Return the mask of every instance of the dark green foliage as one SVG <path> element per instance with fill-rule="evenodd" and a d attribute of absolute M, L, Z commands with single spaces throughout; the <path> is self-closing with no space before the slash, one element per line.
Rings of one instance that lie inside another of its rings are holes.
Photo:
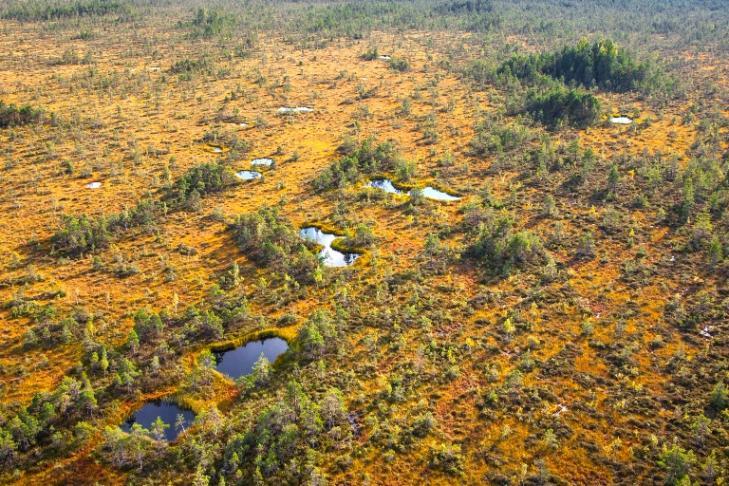
<path fill-rule="evenodd" d="M 284 399 L 269 407 L 259 415 L 248 433 L 234 435 L 226 446 L 222 473 L 230 480 L 230 484 L 255 484 L 264 479 L 271 484 L 323 484 L 321 474 L 316 466 L 314 449 L 320 453 L 342 447 L 351 437 L 352 433 L 347 420 L 347 413 L 341 393 L 338 389 L 329 390 L 318 402 L 295 382 L 289 382 Z"/>
<path fill-rule="evenodd" d="M 319 265 L 318 258 L 306 245 L 296 230 L 286 219 L 281 216 L 276 207 L 264 207 L 253 213 L 239 216 L 235 222 L 230 228 L 238 245 L 248 258 L 263 266 L 270 266 L 279 271 L 289 275 L 301 283 L 314 283 L 314 274 Z"/>
<path fill-rule="evenodd" d="M 395 71 L 404 72 L 408 71 L 410 68 L 410 64 L 406 59 L 393 57 L 389 61 L 389 67 Z"/>
<path fill-rule="evenodd" d="M 492 0 L 449 0 L 437 6 L 436 10 L 442 13 L 461 14 L 461 13 L 469 15 L 476 13 L 485 13 L 492 12 L 494 8 Z"/>
<path fill-rule="evenodd" d="M 199 7 L 194 17 L 190 24 L 192 31 L 191 36 L 194 38 L 208 38 L 219 35 L 225 32 L 233 25 L 234 19 L 230 16 L 218 10 Z"/>
<path fill-rule="evenodd" d="M 134 207 L 108 217 L 90 218 L 84 215 L 78 216 L 65 216 L 62 220 L 61 227 L 51 238 L 51 243 L 56 251 L 65 256 L 78 257 L 86 253 L 107 247 L 114 235 L 135 227 L 152 226 L 159 216 L 166 211 L 164 204 L 160 204 L 150 200 L 146 199 L 141 201 Z"/>
<path fill-rule="evenodd" d="M 497 70 L 498 75 L 513 76 L 530 84 L 537 83 L 545 75 L 557 80 L 586 87 L 596 86 L 604 90 L 621 92 L 640 89 L 648 78 L 649 66 L 645 63 L 639 63 L 623 49 L 610 40 L 599 40 L 590 45 L 585 39 L 573 47 L 565 47 L 560 52 L 531 55 L 516 55 L 504 62 Z"/>
<path fill-rule="evenodd" d="M 648 65 L 636 61 L 626 51 L 610 40 L 598 40 L 591 45 L 584 39 L 574 47 L 566 47 L 561 52 L 549 57 L 543 67 L 543 71 L 554 78 L 576 83 L 586 87 L 597 86 L 602 89 L 619 92 L 638 89 L 646 78 L 648 71 Z"/>
<path fill-rule="evenodd" d="M 373 47 L 375 46 L 369 48 L 366 52 L 360 55 L 361 60 L 370 61 L 377 59 L 379 55 L 377 47 Z"/>
<path fill-rule="evenodd" d="M 398 161 L 398 156 L 395 146 L 389 142 L 375 144 L 373 139 L 367 138 L 360 144 L 345 142 L 339 149 L 344 156 L 335 162 L 317 177 L 313 182 L 315 189 L 321 191 L 333 188 L 340 188 L 348 184 L 355 182 L 364 174 L 370 175 L 394 170 Z"/>
<path fill-rule="evenodd" d="M 324 311 L 318 310 L 311 316 L 300 330 L 297 338 L 298 348 L 305 360 L 310 360 L 320 358 L 324 353 L 333 349 L 336 343 L 336 339 L 338 332 L 331 315 Z"/>
<path fill-rule="evenodd" d="M 457 445 L 449 446 L 443 444 L 437 447 L 431 447 L 428 465 L 431 469 L 439 470 L 450 475 L 458 476 L 463 474 L 464 470 L 463 459 L 460 449 Z"/>
<path fill-rule="evenodd" d="M 534 135 L 528 128 L 518 123 L 513 123 L 507 124 L 500 120 L 495 120 L 490 117 L 486 117 L 478 122 L 474 128 L 475 135 L 469 142 L 469 152 L 473 155 L 481 157 L 496 153 L 508 152 L 517 149 L 533 139 Z"/>
<path fill-rule="evenodd" d="M 570 125 L 576 127 L 584 127 L 594 124 L 600 115 L 600 104 L 598 99 L 592 94 L 576 89 L 558 85 L 542 93 L 533 91 L 528 95 L 525 107 L 526 111 L 537 120 L 552 128 L 556 128 L 563 125 Z"/>
<path fill-rule="evenodd" d="M 668 485 L 682 484 L 687 479 L 691 466 L 695 463 L 696 459 L 693 451 L 687 451 L 675 443 L 670 447 L 664 446 L 659 458 L 659 465 L 666 471 L 667 475 L 666 481 Z"/>
<path fill-rule="evenodd" d="M 194 60 L 186 58 L 176 62 L 170 67 L 169 72 L 173 74 L 185 75 L 189 75 L 200 72 L 208 73 L 212 72 L 213 64 L 208 58 L 202 58 Z"/>
<path fill-rule="evenodd" d="M 721 412 L 729 407 L 729 392 L 726 386 L 723 382 L 718 382 L 712 390 L 709 401 L 709 406 L 713 411 L 717 412 Z"/>
<path fill-rule="evenodd" d="M 238 182 L 230 168 L 217 163 L 206 163 L 195 166 L 190 169 L 182 176 L 168 189 L 166 198 L 172 201 L 175 206 L 182 207 L 189 206 L 190 201 L 212 193 L 217 193 Z"/>
<path fill-rule="evenodd" d="M 512 228 L 513 222 L 508 216 L 486 213 L 475 231 L 471 235 L 474 241 L 467 248 L 465 252 L 466 257 L 476 260 L 491 273 L 497 275 L 506 275 L 517 269 L 521 269 L 545 264 L 548 259 L 547 253 L 538 237 L 527 231 L 514 232 Z"/>
<path fill-rule="evenodd" d="M 31 0 L 27 1 L 15 1 L 2 12 L 2 18 L 24 21 L 45 20 L 90 16 L 100 16 L 115 13 L 123 13 L 129 11 L 129 6 L 126 2 L 118 0 Z"/>
<path fill-rule="evenodd" d="M 80 379 L 65 377 L 54 391 L 37 393 L 29 404 L 20 408 L 17 412 L 6 415 L 0 414 L 0 466 L 8 466 L 14 463 L 19 453 L 28 451 L 37 446 L 49 446 L 53 440 L 53 435 L 48 431 L 71 425 L 77 425 L 96 411 L 98 407 L 94 390 L 85 374 L 81 374 Z M 78 445 L 67 431 L 63 447 L 68 451 Z"/>
<path fill-rule="evenodd" d="M 64 216 L 62 221 L 61 228 L 52 236 L 51 241 L 56 251 L 63 255 L 77 257 L 88 252 L 107 247 L 111 238 L 108 223 L 105 218 L 93 219 L 83 215 L 81 216 Z"/>
<path fill-rule="evenodd" d="M 42 112 L 28 105 L 18 107 L 12 104 L 7 105 L 0 101 L 0 128 L 6 128 L 37 123 L 42 120 Z"/>

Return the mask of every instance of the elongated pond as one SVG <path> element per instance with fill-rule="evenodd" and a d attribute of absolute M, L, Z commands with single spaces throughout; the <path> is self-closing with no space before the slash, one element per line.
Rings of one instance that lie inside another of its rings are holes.
<path fill-rule="evenodd" d="M 620 116 L 618 117 L 611 117 L 609 121 L 614 124 L 631 124 L 633 120 L 628 117 L 624 116 Z"/>
<path fill-rule="evenodd" d="M 260 172 L 247 170 L 243 170 L 236 173 L 236 176 L 241 179 L 245 181 L 248 181 L 258 179 L 262 177 L 262 175 Z"/>
<path fill-rule="evenodd" d="M 456 201 L 460 200 L 461 198 L 447 193 L 434 188 L 430 186 L 426 186 L 425 188 L 419 189 L 423 197 L 434 200 L 439 201 L 449 202 Z"/>
<path fill-rule="evenodd" d="M 270 167 L 273 165 L 274 161 L 270 158 L 259 158 L 251 160 L 251 164 L 253 166 L 266 167 Z"/>
<path fill-rule="evenodd" d="M 314 109 L 309 107 L 303 106 L 297 107 L 282 107 L 278 108 L 277 113 L 280 114 L 290 114 L 309 113 L 314 111 Z"/>
<path fill-rule="evenodd" d="M 405 192 L 395 187 L 391 180 L 387 179 L 376 179 L 371 181 L 370 181 L 368 185 L 375 188 L 382 190 L 387 193 L 396 194 L 403 194 Z"/>
<path fill-rule="evenodd" d="M 461 198 L 436 189 L 431 186 L 427 186 L 423 188 L 414 189 L 408 192 L 411 196 L 413 192 L 418 191 L 423 197 L 434 200 L 448 202 L 459 201 Z M 405 194 L 405 191 L 397 188 L 390 179 L 372 179 L 368 184 L 368 186 L 376 188 L 392 194 Z"/>
<path fill-rule="evenodd" d="M 151 428 L 152 424 L 156 421 L 158 417 L 169 426 L 164 430 L 164 436 L 167 441 L 174 441 L 182 430 L 178 425 L 178 416 L 182 415 L 182 427 L 187 428 L 193 423 L 195 416 L 194 412 L 180 407 L 173 403 L 158 400 L 147 403 L 139 409 L 121 425 L 122 430 L 129 432 L 134 424 L 138 423 L 147 429 Z"/>
<path fill-rule="evenodd" d="M 300 230 L 300 235 L 304 240 L 315 242 L 324 248 L 319 252 L 319 256 L 322 260 L 324 265 L 330 267 L 341 267 L 351 265 L 360 255 L 356 253 L 344 253 L 334 249 L 331 246 L 332 242 L 341 237 L 331 233 L 327 233 L 315 227 L 308 227 Z"/>
<path fill-rule="evenodd" d="M 235 379 L 250 374 L 253 370 L 255 364 L 262 354 L 268 361 L 272 363 L 282 354 L 286 352 L 288 348 L 288 343 L 283 339 L 277 337 L 273 337 L 251 342 L 237 348 L 213 353 L 216 361 L 216 369 L 220 372 L 229 376 Z"/>

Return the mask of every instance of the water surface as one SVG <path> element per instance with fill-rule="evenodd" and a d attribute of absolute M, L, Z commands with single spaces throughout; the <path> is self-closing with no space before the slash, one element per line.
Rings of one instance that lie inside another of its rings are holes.
<path fill-rule="evenodd" d="M 313 108 L 302 106 L 298 107 L 282 107 L 278 108 L 277 112 L 278 114 L 307 113 L 313 112 L 314 110 Z"/>
<path fill-rule="evenodd" d="M 460 200 L 461 198 L 444 192 L 436 189 L 430 186 L 427 186 L 419 190 L 423 197 L 434 200 L 441 201 L 449 202 L 456 201 Z"/>
<path fill-rule="evenodd" d="M 342 237 L 331 233 L 327 233 L 315 227 L 308 227 L 300 230 L 300 235 L 303 239 L 314 242 L 324 247 L 319 253 L 319 256 L 322 260 L 324 265 L 328 267 L 341 267 L 351 265 L 360 255 L 356 253 L 344 253 L 332 248 L 331 245 L 334 240 Z"/>
<path fill-rule="evenodd" d="M 388 193 L 395 194 L 405 194 L 402 190 L 396 188 L 390 179 L 376 179 L 371 181 L 370 181 L 368 185 L 375 188 L 382 190 Z"/>
<path fill-rule="evenodd" d="M 274 161 L 270 158 L 258 158 L 253 160 L 252 160 L 251 164 L 254 166 L 259 166 L 270 167 L 273 165 Z"/>
<path fill-rule="evenodd" d="M 178 415 L 182 415 L 184 419 L 184 427 L 187 428 L 193 423 L 195 416 L 194 412 L 180 407 L 173 403 L 156 400 L 147 403 L 139 409 L 121 425 L 122 430 L 129 432 L 134 423 L 138 423 L 149 430 L 159 416 L 169 427 L 164 432 L 165 438 L 168 442 L 175 440 L 181 431 L 176 429 L 175 425 L 177 422 Z"/>
<path fill-rule="evenodd" d="M 619 116 L 621 117 L 611 117 L 609 121 L 614 124 L 631 124 L 632 120 L 630 118 L 623 116 Z"/>
<path fill-rule="evenodd" d="M 259 172 L 247 170 L 243 170 L 236 173 L 236 176 L 241 179 L 246 181 L 258 179 L 262 177 L 262 174 Z"/>
<path fill-rule="evenodd" d="M 234 349 L 223 351 L 213 353 L 216 361 L 216 369 L 220 372 L 229 376 L 235 379 L 250 374 L 253 370 L 253 366 L 262 354 L 271 363 L 275 362 L 276 358 L 288 350 L 288 343 L 283 339 L 277 337 L 273 337 L 257 341 L 250 342 Z"/>

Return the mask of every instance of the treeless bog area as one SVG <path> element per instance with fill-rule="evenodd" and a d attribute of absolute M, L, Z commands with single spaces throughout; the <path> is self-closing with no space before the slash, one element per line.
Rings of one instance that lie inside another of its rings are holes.
<path fill-rule="evenodd" d="M 7 0 L 0 3 L 0 484 L 352 485 L 727 484 L 729 464 L 729 9 L 723 0 L 535 0 L 283 0 Z"/>

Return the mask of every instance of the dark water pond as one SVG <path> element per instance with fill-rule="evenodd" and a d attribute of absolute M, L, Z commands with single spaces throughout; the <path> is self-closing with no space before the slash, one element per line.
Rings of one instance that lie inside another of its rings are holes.
<path fill-rule="evenodd" d="M 184 422 L 184 427 L 187 428 L 194 422 L 195 414 L 190 410 L 184 409 L 173 403 L 156 400 L 147 403 L 139 409 L 128 419 L 121 426 L 122 430 L 129 432 L 134 423 L 138 423 L 149 430 L 159 416 L 169 427 L 165 430 L 164 434 L 167 441 L 174 441 L 181 431 L 176 428 L 177 419 L 178 415 L 182 415 Z"/>
<path fill-rule="evenodd" d="M 216 369 L 220 372 L 229 376 L 235 379 L 247 375 L 251 373 L 254 365 L 261 355 L 263 354 L 269 362 L 273 363 L 277 357 L 287 351 L 288 347 L 288 343 L 283 339 L 277 337 L 273 337 L 257 341 L 250 342 L 245 345 L 234 349 L 223 351 L 213 353 L 216 361 Z"/>

